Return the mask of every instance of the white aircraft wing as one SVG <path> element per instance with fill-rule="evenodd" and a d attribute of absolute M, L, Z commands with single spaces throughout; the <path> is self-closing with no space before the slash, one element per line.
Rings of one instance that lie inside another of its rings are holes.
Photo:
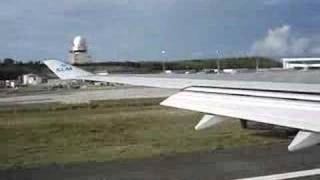
<path fill-rule="evenodd" d="M 153 87 L 182 89 L 181 91 L 171 96 L 162 102 L 161 105 L 191 110 L 201 112 L 206 114 L 195 127 L 197 130 L 207 128 L 227 119 L 242 119 L 270 124 L 299 129 L 300 131 L 289 146 L 289 150 L 293 151 L 314 145 L 320 143 L 320 85 L 314 84 L 277 83 L 267 82 L 228 81 L 220 81 L 201 79 L 164 78 L 111 75 L 105 76 L 100 76 L 92 74 L 78 68 L 56 60 L 48 60 L 44 62 L 59 78 L 109 82 Z"/>

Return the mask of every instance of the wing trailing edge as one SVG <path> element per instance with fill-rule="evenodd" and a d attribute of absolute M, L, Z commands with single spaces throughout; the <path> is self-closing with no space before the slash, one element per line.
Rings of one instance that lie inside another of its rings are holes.
<path fill-rule="evenodd" d="M 206 88 L 202 90 L 198 88 L 197 91 L 191 87 L 171 96 L 162 102 L 161 105 L 207 113 L 196 126 L 196 130 L 204 129 L 212 126 L 226 119 L 243 119 L 270 124 L 287 127 L 299 129 L 301 130 L 296 136 L 288 148 L 289 151 L 295 151 L 315 145 L 320 143 L 320 121 L 316 118 L 320 116 L 320 106 L 319 95 L 311 95 L 299 93 L 277 93 L 249 91 L 244 90 L 215 89 L 209 90 Z"/>
<path fill-rule="evenodd" d="M 190 92 L 186 90 L 182 91 L 171 96 L 162 102 L 161 105 L 178 108 L 201 112 L 206 114 L 210 114 L 229 117 L 239 119 L 244 119 L 263 123 L 270 124 L 292 128 L 314 132 L 320 132 L 320 121 L 315 118 L 320 117 L 320 102 L 297 100 L 276 98 L 272 97 L 246 96 L 231 94 L 214 93 L 194 92 Z"/>

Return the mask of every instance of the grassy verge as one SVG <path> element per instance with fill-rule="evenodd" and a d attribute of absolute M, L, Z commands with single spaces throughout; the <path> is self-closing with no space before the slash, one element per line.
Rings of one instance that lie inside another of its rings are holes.
<path fill-rule="evenodd" d="M 237 122 L 227 122 L 210 129 L 196 132 L 193 128 L 203 114 L 159 106 L 160 99 L 145 99 L 143 100 L 128 100 L 97 102 L 81 105 L 42 105 L 33 109 L 20 107 L 13 110 L 7 109 L 0 111 L 0 168 L 6 168 L 35 166 L 54 163 L 61 164 L 94 161 L 98 162 L 140 158 L 162 155 L 168 155 L 178 153 L 237 147 L 243 146 L 269 144 L 282 141 L 273 137 L 253 136 L 254 131 L 242 130 Z"/>

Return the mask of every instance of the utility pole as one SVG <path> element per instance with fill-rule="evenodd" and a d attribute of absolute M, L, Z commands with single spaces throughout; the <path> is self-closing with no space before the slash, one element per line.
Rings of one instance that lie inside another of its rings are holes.
<path fill-rule="evenodd" d="M 163 57 L 162 62 L 162 71 L 165 72 L 166 70 L 165 64 L 166 56 L 165 58 L 166 51 L 164 50 L 162 50 L 161 53 Z"/>
<path fill-rule="evenodd" d="M 256 72 L 260 71 L 259 70 L 259 58 L 257 57 L 255 57 L 256 67 Z"/>
<path fill-rule="evenodd" d="M 217 56 L 216 64 L 217 68 L 217 74 L 220 74 L 220 61 L 221 53 L 218 49 L 216 52 Z"/>

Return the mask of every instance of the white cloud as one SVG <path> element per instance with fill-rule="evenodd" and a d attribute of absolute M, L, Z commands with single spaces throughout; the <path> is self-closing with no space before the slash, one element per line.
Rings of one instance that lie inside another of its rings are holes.
<path fill-rule="evenodd" d="M 287 25 L 283 25 L 285 26 L 275 28 L 269 30 L 267 35 L 266 37 L 255 42 L 251 48 L 251 54 L 253 55 L 266 56 L 300 56 L 304 55 L 309 52 L 310 52 L 311 49 L 310 44 L 310 39 L 303 37 L 295 37 L 293 34 L 292 36 L 291 27 Z"/>

